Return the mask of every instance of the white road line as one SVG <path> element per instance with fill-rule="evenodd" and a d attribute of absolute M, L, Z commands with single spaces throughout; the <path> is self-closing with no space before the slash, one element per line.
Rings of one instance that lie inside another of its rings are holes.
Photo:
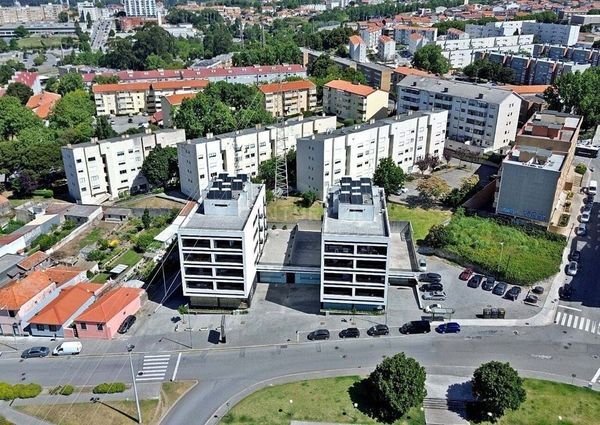
<path fill-rule="evenodd" d="M 142 373 L 144 374 L 139 376 L 142 377 L 156 377 L 161 376 L 159 377 L 165 376 L 165 373 L 163 372 L 161 373 Z"/>
<path fill-rule="evenodd" d="M 591 320 L 590 319 L 586 319 L 585 330 L 587 332 L 588 332 L 591 324 Z"/>
<path fill-rule="evenodd" d="M 145 355 L 144 358 L 168 358 L 172 355 L 168 354 L 166 355 Z"/>
<path fill-rule="evenodd" d="M 174 370 L 171 380 L 171 381 L 175 381 L 176 376 L 180 362 L 182 354 L 181 351 L 178 355 L 178 356 Z"/>
<path fill-rule="evenodd" d="M 600 367 L 596 372 L 594 376 L 590 382 L 592 383 L 596 383 L 597 381 L 600 377 Z"/>
<path fill-rule="evenodd" d="M 567 325 L 566 324 L 567 319 L 571 316 L 567 314 L 566 313 L 563 317 L 560 325 L 563 326 Z"/>
<path fill-rule="evenodd" d="M 163 366 L 145 366 L 141 369 L 144 370 L 167 370 L 167 367 Z"/>
<path fill-rule="evenodd" d="M 596 331 L 596 322 L 594 321 L 592 321 L 591 326 L 590 332 L 593 333 L 597 332 Z"/>
<path fill-rule="evenodd" d="M 566 326 L 569 327 L 571 327 L 571 322 L 572 324 L 573 318 L 575 316 L 570 315 L 569 314 Z"/>
<path fill-rule="evenodd" d="M 583 330 L 586 318 L 585 320 L 585 318 L 581 318 L 579 328 L 579 330 Z M 587 320 L 589 320 L 588 318 Z"/>
<path fill-rule="evenodd" d="M 580 318 L 579 316 L 574 316 L 573 325 L 572 327 L 575 329 L 577 329 L 577 325 Z"/>
<path fill-rule="evenodd" d="M 562 315 L 562 312 L 558 311 L 560 312 L 557 312 L 555 320 L 555 323 L 559 323 L 560 319 Z"/>
<path fill-rule="evenodd" d="M 144 361 L 143 364 L 146 365 L 153 365 L 162 364 L 164 365 L 169 364 L 169 361 Z"/>
<path fill-rule="evenodd" d="M 152 378 L 137 378 L 136 381 L 146 381 L 159 380 L 163 380 L 163 377 L 154 377 Z"/>
<path fill-rule="evenodd" d="M 565 309 L 577 311 L 581 312 L 583 310 L 581 309 L 576 308 L 563 305 L 558 305 L 559 308 L 563 308 Z"/>

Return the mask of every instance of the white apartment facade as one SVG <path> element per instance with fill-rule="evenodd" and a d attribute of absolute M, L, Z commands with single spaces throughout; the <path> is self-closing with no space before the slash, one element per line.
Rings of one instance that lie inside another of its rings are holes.
<path fill-rule="evenodd" d="M 323 199 L 331 188 L 338 185 L 344 176 L 355 178 L 372 178 L 379 162 L 384 158 L 390 157 L 407 173 L 414 172 L 414 163 L 428 155 L 440 157 L 443 153 L 448 115 L 447 111 L 439 110 L 434 112 L 419 112 L 339 129 L 333 132 L 305 137 L 297 141 L 297 183 L 299 192 L 314 191 L 319 199 Z"/>
<path fill-rule="evenodd" d="M 398 43 L 404 45 L 409 45 L 410 41 L 410 35 L 417 34 L 423 37 L 425 40 L 424 44 L 433 42 L 437 40 L 437 28 L 429 27 L 418 27 L 406 25 L 396 25 L 394 28 L 394 40 Z"/>
<path fill-rule="evenodd" d="M 108 9 L 103 7 L 99 9 L 94 2 L 88 1 L 82 2 L 77 2 L 77 11 L 80 21 L 87 20 L 88 18 L 88 14 L 92 22 L 98 21 L 99 20 L 110 19 L 110 13 Z"/>
<path fill-rule="evenodd" d="M 61 150 L 66 177 L 70 196 L 79 203 L 86 204 L 99 204 L 108 200 L 117 199 L 121 193 L 130 193 L 145 190 L 148 186 L 147 180 L 141 173 L 141 168 L 146 157 L 156 146 L 167 147 L 185 141 L 185 130 L 165 130 L 153 133 L 135 135 L 127 137 L 118 137 L 95 142 L 63 146 Z"/>
<path fill-rule="evenodd" d="M 494 151 L 504 152 L 509 145 L 514 142 L 517 128 L 521 98 L 510 90 L 494 87 L 427 77 L 407 76 L 397 84 L 397 107 L 398 113 L 414 111 L 448 110 L 447 137 L 483 152 Z"/>
<path fill-rule="evenodd" d="M 260 85 L 258 88 L 264 95 L 264 101 L 265 109 L 275 117 L 283 117 L 301 114 L 305 112 L 314 110 L 317 105 L 317 92 L 316 85 L 309 80 L 298 80 Z"/>
<path fill-rule="evenodd" d="M 58 15 L 65 9 L 62 4 L 55 4 L 50 3 L 37 6 L 26 5 L 22 6 L 0 7 L 0 25 L 7 24 L 38 22 L 58 22 Z"/>
<path fill-rule="evenodd" d="M 465 31 L 472 37 L 485 37 L 508 36 L 519 34 L 529 34 L 537 37 L 536 43 L 549 44 L 558 44 L 566 46 L 571 46 L 577 43 L 579 35 L 580 29 L 579 25 L 566 25 L 551 23 L 539 23 L 535 21 L 504 21 L 500 22 L 490 22 L 484 25 L 466 24 Z"/>
<path fill-rule="evenodd" d="M 378 90 L 366 85 L 355 84 L 342 80 L 334 80 L 324 85 L 323 90 L 323 112 L 330 114 L 335 114 L 342 120 L 350 119 L 356 122 L 364 122 L 373 118 L 377 119 L 386 117 L 388 114 L 388 103 L 389 93 L 382 90 Z"/>
<path fill-rule="evenodd" d="M 323 133 L 334 130 L 336 126 L 336 117 L 330 116 L 317 116 L 308 118 L 289 120 L 281 126 L 276 125 L 242 130 L 218 135 L 209 134 L 205 137 L 187 141 L 177 145 L 181 190 L 184 194 L 196 200 L 202 190 L 207 187 L 211 179 L 224 172 L 257 176 L 259 164 L 271 158 L 274 153 L 276 141 L 279 136 L 285 139 L 286 150 L 296 149 L 297 139 L 317 133 Z"/>
<path fill-rule="evenodd" d="M 367 50 L 366 44 L 362 38 L 358 35 L 354 35 L 349 37 L 349 57 L 353 60 L 362 63 L 367 61 L 367 54 L 366 50 Z"/>
<path fill-rule="evenodd" d="M 123 0 L 123 3 L 126 15 L 132 17 L 136 16 L 149 17 L 153 17 L 157 15 L 156 6 L 156 0 Z"/>
<path fill-rule="evenodd" d="M 362 25 L 359 31 L 360 36 L 363 40 L 365 42 L 366 48 L 375 51 L 377 48 L 378 38 L 382 33 L 382 29 L 377 25 L 368 23 L 370 24 Z"/>
<path fill-rule="evenodd" d="M 378 38 L 378 55 L 380 60 L 386 62 L 393 61 L 395 58 L 396 48 L 395 41 L 391 38 L 387 36 L 383 35 Z"/>
<path fill-rule="evenodd" d="M 190 297 L 190 306 L 224 308 L 237 308 L 250 305 L 257 280 L 257 272 L 256 267 L 263 249 L 266 238 L 266 206 L 264 185 L 251 183 L 246 175 L 229 176 L 224 173 L 211 181 L 210 186 L 202 194 L 201 199 L 184 220 L 177 233 L 181 269 L 182 287 L 184 296 Z"/>
<path fill-rule="evenodd" d="M 323 221 L 321 249 L 322 253 L 320 299 L 322 309 L 344 310 L 379 310 L 387 307 L 388 274 L 391 252 L 390 226 L 388 221 L 384 190 L 372 185 L 370 179 L 354 180 L 347 177 L 328 193 Z"/>

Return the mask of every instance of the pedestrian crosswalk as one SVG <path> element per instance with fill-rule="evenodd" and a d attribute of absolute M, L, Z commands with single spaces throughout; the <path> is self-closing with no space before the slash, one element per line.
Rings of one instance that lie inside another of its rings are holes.
<path fill-rule="evenodd" d="M 137 373 L 136 381 L 143 381 L 164 380 L 169 365 L 171 354 L 165 354 L 163 355 L 145 355 L 143 361 L 142 367 Z"/>
<path fill-rule="evenodd" d="M 560 326 L 568 327 L 574 329 L 592 333 L 600 335 L 600 322 L 565 312 L 561 311 L 558 311 L 555 318 L 554 323 Z"/>

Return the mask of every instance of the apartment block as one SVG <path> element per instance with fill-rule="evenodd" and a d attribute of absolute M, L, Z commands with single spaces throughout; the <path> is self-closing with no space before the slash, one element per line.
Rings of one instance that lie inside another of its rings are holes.
<path fill-rule="evenodd" d="M 349 37 L 349 55 L 352 60 L 363 63 L 367 61 L 366 51 L 367 49 L 366 44 L 362 38 L 358 35 L 354 35 Z"/>
<path fill-rule="evenodd" d="M 578 40 L 580 28 L 578 25 L 567 25 L 548 23 L 539 23 L 535 21 L 504 21 L 500 22 L 490 22 L 483 25 L 467 24 L 465 30 L 471 37 L 486 37 L 507 36 L 519 34 L 527 34 L 534 35 L 538 43 L 556 44 L 570 46 L 576 44 Z"/>
<path fill-rule="evenodd" d="M 518 133 L 515 142 L 515 146 L 503 161 L 497 183 L 494 204 L 497 213 L 519 219 L 529 220 L 541 225 L 557 224 L 563 211 L 562 207 L 567 199 L 567 192 L 572 189 L 572 179 L 569 175 L 583 118 L 579 116 L 548 110 L 534 114 Z"/>
<path fill-rule="evenodd" d="M 316 85 L 309 80 L 301 80 L 297 81 L 293 81 L 265 84 L 258 87 L 260 91 L 264 94 L 265 109 L 275 117 L 283 117 L 301 114 L 305 112 L 314 110 L 317 105 L 317 96 Z"/>
<path fill-rule="evenodd" d="M 57 22 L 59 13 L 65 9 L 62 4 L 56 4 L 48 3 L 37 6 L 27 5 L 22 6 L 18 5 L 7 7 L 0 7 L 0 24 L 19 24 L 33 22 Z"/>
<path fill-rule="evenodd" d="M 383 35 L 378 38 L 378 56 L 380 60 L 385 62 L 392 61 L 395 59 L 396 48 L 395 41 L 391 38 L 387 36 Z"/>
<path fill-rule="evenodd" d="M 141 172 L 143 161 L 156 146 L 167 147 L 185 141 L 185 130 L 178 130 L 164 130 L 153 133 L 124 136 L 88 143 L 69 145 L 61 148 L 62 157 L 70 196 L 79 203 L 86 204 L 99 204 L 105 201 L 118 198 L 120 193 L 134 193 L 148 189 L 148 182 Z"/>
<path fill-rule="evenodd" d="M 388 101 L 389 93 L 381 90 L 377 90 L 369 86 L 359 84 L 355 84 L 342 80 L 334 80 L 324 85 L 323 90 L 323 112 L 336 115 L 343 120 L 349 119 L 359 122 L 364 122 L 373 118 L 380 118 L 387 117 L 388 113 Z"/>
<path fill-rule="evenodd" d="M 223 172 L 235 174 L 257 175 L 260 163 L 271 158 L 274 153 L 277 138 L 284 138 L 286 149 L 296 149 L 297 139 L 317 133 L 323 133 L 334 130 L 336 126 L 336 117 L 330 116 L 317 116 L 308 118 L 289 120 L 282 124 L 248 129 L 217 135 L 207 134 L 206 137 L 187 141 L 177 145 L 181 190 L 184 194 L 196 200 L 214 177 Z"/>
<path fill-rule="evenodd" d="M 209 83 L 209 80 L 181 80 L 179 81 L 163 81 L 153 82 L 147 95 L 147 112 L 152 113 L 162 110 L 162 104 L 161 102 L 163 97 L 179 94 L 195 94 L 204 90 Z"/>
<path fill-rule="evenodd" d="M 297 141 L 297 182 L 299 192 L 314 191 L 322 200 L 331 188 L 338 185 L 344 176 L 355 178 L 372 178 L 376 168 L 381 159 L 391 157 L 407 174 L 416 171 L 414 165 L 416 161 L 427 156 L 441 156 L 444 148 L 448 115 L 446 109 L 433 112 L 419 112 L 376 121 L 351 127 L 344 127 L 334 131 L 302 138 Z"/>
<path fill-rule="evenodd" d="M 237 308 L 250 305 L 257 280 L 256 266 L 262 252 L 266 238 L 266 206 L 264 185 L 251 183 L 246 175 L 230 176 L 226 174 L 220 174 L 203 193 L 200 200 L 183 221 L 177 233 L 179 250 L 183 294 L 190 298 L 190 305 L 194 307 Z"/>
<path fill-rule="evenodd" d="M 96 7 L 96 3 L 90 1 L 77 2 L 77 11 L 80 23 L 81 22 L 88 20 L 88 15 L 92 22 L 100 20 L 109 19 L 111 15 L 109 9 L 104 7 Z"/>
<path fill-rule="evenodd" d="M 189 99 L 195 97 L 197 93 L 184 93 L 180 94 L 177 94 L 166 96 L 161 97 L 161 108 L 163 115 L 163 128 L 169 128 L 173 127 L 173 120 L 176 112 L 179 107 L 185 99 Z"/>
<path fill-rule="evenodd" d="M 437 28 L 427 27 L 422 27 L 403 25 L 395 25 L 394 28 L 394 40 L 398 43 L 404 45 L 409 45 L 410 41 L 410 36 L 414 34 L 418 34 L 426 40 L 425 44 L 436 41 L 437 39 Z"/>
<path fill-rule="evenodd" d="M 125 12 L 128 17 L 153 17 L 157 15 L 156 8 L 156 0 L 123 0 L 123 4 Z"/>
<path fill-rule="evenodd" d="M 399 113 L 411 111 L 444 110 L 448 111 L 447 137 L 483 152 L 492 151 L 504 151 L 515 139 L 521 102 L 520 97 L 510 91 L 495 87 L 441 79 L 415 76 L 408 76 L 397 83 L 397 109 Z"/>
<path fill-rule="evenodd" d="M 387 214 L 384 190 L 371 184 L 371 180 L 367 178 L 358 180 L 344 177 L 338 186 L 331 189 L 327 196 L 322 229 L 322 254 L 320 300 L 322 309 L 345 309 L 368 310 L 385 309 L 387 304 L 388 272 L 390 257 L 390 227 Z"/>
<path fill-rule="evenodd" d="M 360 36 L 364 41 L 366 45 L 367 49 L 375 51 L 377 48 L 378 39 L 382 34 L 382 28 L 378 25 L 371 23 L 361 24 L 359 31 Z"/>

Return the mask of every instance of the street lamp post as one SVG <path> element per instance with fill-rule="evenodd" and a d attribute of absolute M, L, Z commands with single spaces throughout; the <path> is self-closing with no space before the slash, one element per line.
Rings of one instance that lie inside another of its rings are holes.
<path fill-rule="evenodd" d="M 136 382 L 134 370 L 133 366 L 131 352 L 136 347 L 132 344 L 130 344 L 126 347 L 128 352 L 131 371 L 134 391 L 137 411 L 137 415 L 138 419 L 137 422 L 141 424 L 142 422 L 142 418 L 139 400 Z"/>
<path fill-rule="evenodd" d="M 190 317 L 189 304 L 186 304 L 186 309 L 188 317 L 188 328 L 190 339 L 190 349 L 194 348 L 193 347 L 192 328 Z"/>
<path fill-rule="evenodd" d="M 502 264 L 503 256 L 504 242 L 500 242 L 501 247 L 501 251 L 498 266 L 497 270 L 499 273 L 501 265 Z"/>

